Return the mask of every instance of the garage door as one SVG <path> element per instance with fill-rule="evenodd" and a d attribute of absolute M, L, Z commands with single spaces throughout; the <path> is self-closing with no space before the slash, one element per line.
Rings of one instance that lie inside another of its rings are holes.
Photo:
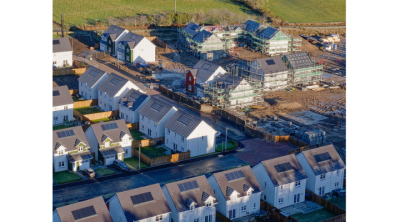
<path fill-rule="evenodd" d="M 81 167 L 80 165 L 80 170 L 81 170 L 85 169 L 90 168 L 90 164 L 89 160 L 83 160 L 82 163 Z"/>
<path fill-rule="evenodd" d="M 105 161 L 106 165 L 111 165 L 115 159 L 115 158 L 114 154 L 113 156 L 108 156 L 104 158 L 106 158 Z"/>

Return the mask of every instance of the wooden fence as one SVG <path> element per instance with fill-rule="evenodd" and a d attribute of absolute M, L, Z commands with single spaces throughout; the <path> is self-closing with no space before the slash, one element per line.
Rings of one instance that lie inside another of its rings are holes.
<path fill-rule="evenodd" d="M 164 143 L 165 137 L 158 137 L 160 138 L 146 139 L 138 141 L 132 141 L 132 148 L 138 148 L 140 144 L 142 148 L 143 147 L 156 145 L 159 142 Z"/>
<path fill-rule="evenodd" d="M 90 121 L 105 118 L 114 117 L 119 115 L 119 110 L 115 110 L 113 111 L 103 112 L 90 114 L 82 115 L 84 121 Z"/>
<path fill-rule="evenodd" d="M 79 108 L 83 107 L 92 106 L 98 105 L 98 99 L 94 99 L 92 100 L 87 100 L 74 102 L 73 108 Z"/>
<path fill-rule="evenodd" d="M 288 154 L 295 154 L 295 155 L 301 152 L 302 151 L 310 149 L 310 146 L 305 146 L 307 147 L 301 147 L 296 149 L 290 150 L 289 149 Z"/>
<path fill-rule="evenodd" d="M 86 67 L 84 68 L 75 68 L 59 69 L 60 70 L 54 69 L 53 72 L 53 76 L 66 75 L 81 75 L 85 72 L 87 68 Z"/>
<path fill-rule="evenodd" d="M 190 151 L 185 152 L 179 153 L 163 156 L 154 158 L 150 158 L 146 156 L 142 153 L 140 153 L 140 161 L 150 166 L 154 166 L 168 163 L 175 162 L 186 159 L 190 158 Z M 135 158 L 139 158 L 139 151 L 133 148 L 132 151 L 133 151 L 133 155 Z"/>
<path fill-rule="evenodd" d="M 129 130 L 138 130 L 139 128 L 139 122 L 135 122 L 137 123 L 131 123 L 127 124 L 127 126 Z"/>
<path fill-rule="evenodd" d="M 327 200 L 316 194 L 307 189 L 306 188 L 306 193 L 307 193 L 311 196 L 311 200 L 322 206 L 333 213 L 337 215 L 345 214 L 346 212 L 346 211 L 335 205 Z"/>
<path fill-rule="evenodd" d="M 71 89 L 73 90 L 69 90 L 71 96 L 74 96 L 79 93 L 79 89 Z"/>
<path fill-rule="evenodd" d="M 346 214 L 343 214 L 339 215 L 335 217 L 330 218 L 326 220 L 320 221 L 323 222 L 345 222 L 346 220 Z"/>
<path fill-rule="evenodd" d="M 216 211 L 216 220 L 220 222 L 232 222 L 232 220 L 231 220 L 224 215 L 222 214 L 218 211 Z"/>
<path fill-rule="evenodd" d="M 277 222 L 298 222 L 297 220 L 289 216 L 290 217 L 283 216 L 285 215 L 280 214 L 281 211 L 275 207 L 269 204 L 269 203 L 262 200 L 260 200 L 260 210 L 265 210 L 266 212 L 270 212 L 271 214 L 272 219 L 273 219 Z"/>

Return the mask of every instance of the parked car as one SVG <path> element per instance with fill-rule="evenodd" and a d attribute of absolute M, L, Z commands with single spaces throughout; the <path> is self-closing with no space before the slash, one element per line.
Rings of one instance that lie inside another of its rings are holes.
<path fill-rule="evenodd" d="M 87 177 L 94 178 L 95 177 L 95 173 L 93 169 L 90 168 L 82 170 L 82 172 L 83 174 L 89 176 Z"/>
<path fill-rule="evenodd" d="M 220 137 L 221 136 L 221 132 L 217 131 L 216 133 L 216 137 Z"/>
<path fill-rule="evenodd" d="M 332 195 L 337 197 L 341 196 L 346 195 L 346 190 L 341 189 L 337 189 L 332 191 Z"/>
<path fill-rule="evenodd" d="M 114 160 L 113 164 L 114 168 L 115 168 L 121 171 L 125 171 L 125 172 L 129 171 L 130 168 L 128 167 L 124 161 L 120 160 Z"/>

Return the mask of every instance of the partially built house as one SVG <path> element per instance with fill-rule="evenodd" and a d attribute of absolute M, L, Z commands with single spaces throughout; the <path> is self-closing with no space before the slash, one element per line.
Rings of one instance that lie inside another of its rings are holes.
<path fill-rule="evenodd" d="M 320 65 L 312 61 L 310 57 L 304 51 L 295 53 L 284 55 L 282 59 L 286 66 L 289 70 L 288 83 L 293 86 L 301 86 L 309 84 L 315 84 L 321 81 L 321 78 L 323 70 L 323 64 Z"/>
<path fill-rule="evenodd" d="M 264 91 L 274 91 L 284 89 L 288 86 L 288 76 L 289 72 L 287 67 L 286 67 L 284 62 L 283 62 L 281 57 L 277 56 L 275 57 L 270 57 L 258 59 L 253 61 L 248 68 L 249 71 L 247 75 L 255 80 L 258 80 L 262 82 Z"/>

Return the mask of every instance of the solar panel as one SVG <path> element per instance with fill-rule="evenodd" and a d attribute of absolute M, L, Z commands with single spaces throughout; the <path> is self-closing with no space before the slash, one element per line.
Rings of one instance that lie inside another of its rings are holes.
<path fill-rule="evenodd" d="M 118 127 L 116 123 L 112 123 L 114 127 L 114 129 L 117 129 Z"/>
<path fill-rule="evenodd" d="M 116 85 L 122 80 L 116 79 L 118 78 L 114 78 L 110 80 L 110 83 Z"/>
<path fill-rule="evenodd" d="M 56 45 L 60 44 L 59 40 L 53 40 L 53 45 Z"/>
<path fill-rule="evenodd" d="M 197 185 L 197 181 L 192 181 L 192 183 L 194 187 L 195 188 L 199 188 L 198 183 Z"/>
<path fill-rule="evenodd" d="M 186 190 L 190 190 L 189 187 L 188 183 L 184 183 L 183 185 L 185 189 Z"/>
<path fill-rule="evenodd" d="M 287 162 L 282 164 L 276 165 L 274 166 L 278 173 L 280 173 L 288 171 L 293 169 L 292 164 L 291 166 L 290 162 Z"/>
<path fill-rule="evenodd" d="M 106 130 L 110 130 L 110 128 L 109 124 L 107 124 L 105 125 L 106 129 Z"/>
<path fill-rule="evenodd" d="M 235 171 L 230 173 L 225 174 L 226 177 L 228 181 L 230 181 L 238 179 L 245 177 L 244 176 L 243 172 L 240 169 L 239 171 Z"/>
<path fill-rule="evenodd" d="M 232 180 L 230 176 L 230 174 L 225 174 L 226 177 L 228 181 Z"/>
<path fill-rule="evenodd" d="M 273 61 L 275 60 L 270 59 L 271 60 L 266 60 L 267 65 L 274 65 L 277 64 Z"/>
<path fill-rule="evenodd" d="M 329 153 L 327 152 L 321 154 L 315 155 L 314 156 L 317 162 L 321 162 L 325 161 L 330 160 L 332 159 Z"/>
<path fill-rule="evenodd" d="M 140 194 L 132 196 L 131 197 L 132 202 L 135 206 L 135 204 L 139 204 L 147 202 L 154 200 L 154 198 L 152 196 L 151 192 L 147 192 L 145 193 Z"/>
<path fill-rule="evenodd" d="M 69 131 L 65 131 L 67 137 L 71 136 Z"/>
<path fill-rule="evenodd" d="M 59 96 L 60 94 L 58 90 L 54 90 L 56 91 L 53 91 L 53 96 Z"/>
<path fill-rule="evenodd" d="M 72 137 L 73 136 L 75 135 L 73 131 L 74 130 L 69 130 L 69 131 Z"/>
<path fill-rule="evenodd" d="M 62 136 L 60 132 L 55 133 L 57 134 L 58 138 L 61 138 Z"/>
<path fill-rule="evenodd" d="M 242 171 L 241 170 L 236 172 L 240 173 L 239 174 L 239 175 L 241 178 L 245 176 L 244 175 Z"/>
<path fill-rule="evenodd" d="M 189 186 L 189 189 L 194 189 L 194 187 L 192 183 L 190 182 L 186 184 Z"/>
<path fill-rule="evenodd" d="M 96 212 L 93 206 L 89 206 L 89 207 L 82 208 L 77 210 L 75 210 L 71 212 L 75 220 L 77 220 L 88 217 L 94 215 L 96 215 Z"/>
<path fill-rule="evenodd" d="M 190 123 L 191 119 L 187 117 L 182 115 L 182 117 L 181 115 L 178 119 L 178 123 L 179 122 L 185 125 L 186 126 Z"/>
<path fill-rule="evenodd" d="M 108 124 L 110 128 L 110 129 L 114 129 L 114 128 L 113 124 Z"/>
<path fill-rule="evenodd" d="M 65 131 L 62 131 L 61 133 L 62 137 L 66 137 L 66 135 Z"/>
<path fill-rule="evenodd" d="M 196 180 L 187 182 L 179 184 L 178 185 L 178 186 L 181 192 L 190 190 L 195 189 L 199 187 L 196 181 L 194 181 Z"/>
<path fill-rule="evenodd" d="M 105 125 L 101 125 L 102 130 L 105 131 L 106 129 Z"/>
<path fill-rule="evenodd" d="M 185 191 L 185 189 L 182 184 L 178 184 L 178 186 L 181 192 Z"/>

